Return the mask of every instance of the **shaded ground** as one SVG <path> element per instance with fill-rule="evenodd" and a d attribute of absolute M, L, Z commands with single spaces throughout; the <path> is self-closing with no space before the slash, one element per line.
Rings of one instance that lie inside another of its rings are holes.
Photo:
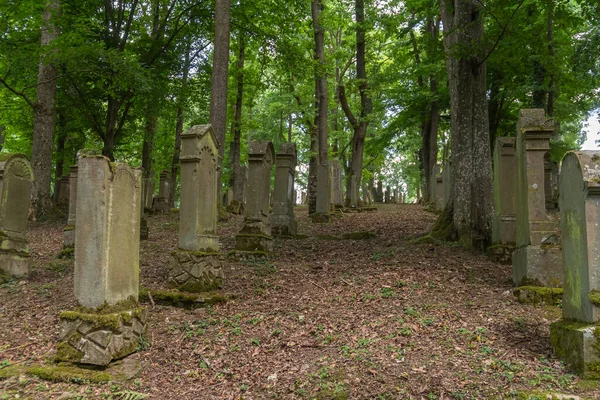
<path fill-rule="evenodd" d="M 515 398 L 520 391 L 552 391 L 600 399 L 600 389 L 565 372 L 562 364 L 552 356 L 549 341 L 549 324 L 561 316 L 558 308 L 519 305 L 511 295 L 510 267 L 492 263 L 486 258 L 449 245 L 412 244 L 407 238 L 429 229 L 436 217 L 416 205 L 381 206 L 377 212 L 345 215 L 326 225 L 311 225 L 303 208 L 298 209 L 299 231 L 309 238 L 276 241 L 275 256 L 269 262 L 229 263 L 224 291 L 236 295 L 235 301 L 194 311 L 158 306 L 150 310 L 149 348 L 132 356 L 144 365 L 140 377 L 126 384 L 51 383 L 26 376 L 0 381 L 1 398 L 57 398 L 64 392 L 80 393 L 88 398 L 100 398 L 127 389 L 147 394 L 154 399 L 224 399 L 249 398 L 388 399 L 405 398 L 444 399 Z M 72 292 L 72 265 L 54 259 L 62 243 L 62 224 L 47 223 L 30 229 L 30 242 L 35 257 L 32 278 L 0 286 L 0 366 L 44 360 L 53 355 L 58 329 L 58 313 L 75 305 Z M 173 214 L 150 217 L 150 240 L 141 243 L 141 284 L 155 288 L 164 287 L 164 276 L 177 240 L 177 215 Z M 235 234 L 241 226 L 241 217 L 233 218 L 219 229 L 225 252 L 233 248 Z M 335 240 L 334 236 L 357 231 L 372 231 L 377 237 L 365 240 Z"/>

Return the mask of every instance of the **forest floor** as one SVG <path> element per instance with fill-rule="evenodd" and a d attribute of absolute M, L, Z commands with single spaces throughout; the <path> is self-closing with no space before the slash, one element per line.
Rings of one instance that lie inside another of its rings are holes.
<path fill-rule="evenodd" d="M 600 385 L 571 375 L 553 355 L 549 342 L 549 324 L 560 318 L 560 307 L 520 305 L 512 294 L 511 267 L 494 263 L 486 257 L 448 244 L 416 244 L 411 238 L 430 229 L 436 217 L 418 205 L 380 205 L 377 211 L 342 215 L 329 224 L 311 224 L 305 208 L 297 208 L 299 231 L 305 238 L 276 240 L 274 255 L 268 262 L 228 262 L 223 292 L 235 295 L 234 301 L 193 310 L 147 305 L 150 317 L 147 348 L 129 357 L 142 363 L 140 376 L 126 383 L 51 382 L 27 375 L 0 380 L 0 399 L 25 398 L 39 399 L 132 398 L 171 399 L 461 399 L 504 398 L 547 398 L 538 393 L 576 394 L 585 399 L 600 398 Z M 0 287 L 0 367 L 47 362 L 54 352 L 59 328 L 58 312 L 74 307 L 72 263 L 54 259 L 61 248 L 63 223 L 49 222 L 31 227 L 29 233 L 33 259 L 32 275 L 27 279 L 10 281 Z M 152 288 L 166 287 L 163 278 L 177 243 L 178 225 L 176 214 L 149 216 L 150 239 L 141 243 L 141 285 Z M 234 216 L 218 228 L 224 253 L 234 248 L 234 234 L 242 227 L 242 217 Z M 375 237 L 363 240 L 339 240 L 341 234 L 369 230 Z"/>

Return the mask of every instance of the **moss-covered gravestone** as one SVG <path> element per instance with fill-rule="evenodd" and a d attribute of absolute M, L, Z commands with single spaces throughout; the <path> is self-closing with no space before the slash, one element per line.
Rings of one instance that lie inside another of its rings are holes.
<path fill-rule="evenodd" d="M 20 277 L 28 275 L 30 256 L 26 232 L 33 176 L 31 165 L 25 156 L 17 154 L 5 154 L 0 154 L 0 270 L 9 275 Z"/>
<path fill-rule="evenodd" d="M 548 212 L 546 207 L 544 158 L 550 149 L 549 140 L 553 133 L 554 125 L 552 120 L 545 117 L 544 109 L 525 109 L 520 111 L 520 116 L 517 126 L 516 155 L 517 178 L 516 189 L 517 193 L 516 214 L 516 247 L 512 257 L 512 264 L 513 280 L 516 285 L 560 286 L 563 278 L 561 249 L 558 234 L 558 215 Z"/>
<path fill-rule="evenodd" d="M 507 137 L 501 137 L 496 139 L 493 158 L 494 171 L 494 197 L 495 213 L 492 220 L 492 246 L 489 250 L 491 258 L 496 261 L 510 264 L 516 241 L 516 206 L 517 200 L 516 185 L 515 138 Z"/>
<path fill-rule="evenodd" d="M 269 202 L 271 169 L 275 156 L 273 146 L 270 141 L 250 141 L 249 146 L 248 162 L 249 160 L 248 177 L 246 191 L 246 204 L 244 226 L 236 236 L 235 252 L 241 256 L 264 256 L 273 251 L 273 240 L 271 235 L 270 210 Z"/>
<path fill-rule="evenodd" d="M 563 159 L 560 177 L 560 206 L 564 272 L 563 319 L 551 325 L 551 342 L 556 354 L 577 372 L 600 379 L 600 284 L 600 152 L 593 151 L 569 152 Z"/>
<path fill-rule="evenodd" d="M 146 330 L 146 315 L 138 303 L 139 271 L 139 222 L 141 202 L 141 171 L 132 169 L 124 164 L 112 163 L 105 157 L 94 155 L 82 154 L 78 163 L 77 196 L 77 228 L 75 232 L 75 267 L 74 276 L 75 296 L 80 307 L 74 310 L 61 313 L 61 329 L 57 346 L 57 360 L 102 366 L 136 351 L 139 342 Z"/>
<path fill-rule="evenodd" d="M 295 236 L 297 232 L 297 225 L 294 213 L 294 190 L 296 159 L 296 145 L 293 143 L 282 143 L 276 157 L 276 166 L 273 201 L 271 220 L 272 231 L 274 235 L 285 236 Z"/>
<path fill-rule="evenodd" d="M 171 188 L 170 187 L 170 173 L 167 171 L 163 171 L 160 173 L 159 188 L 159 192 L 158 196 L 154 200 L 153 209 L 158 212 L 165 213 L 169 212 L 171 207 L 169 203 L 170 193 Z"/>
<path fill-rule="evenodd" d="M 173 287 L 189 292 L 201 292 L 221 288 L 223 279 L 223 264 L 219 250 L 219 238 L 216 231 L 217 227 L 217 195 L 218 151 L 219 145 L 211 125 L 196 125 L 182 135 L 181 174 L 179 241 L 178 250 L 173 253 L 173 260 L 169 273 L 169 284 Z"/>

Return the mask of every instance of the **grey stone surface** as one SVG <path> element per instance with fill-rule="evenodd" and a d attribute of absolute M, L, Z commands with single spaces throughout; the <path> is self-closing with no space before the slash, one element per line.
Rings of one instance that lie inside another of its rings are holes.
<path fill-rule="evenodd" d="M 441 171 L 436 177 L 435 183 L 436 187 L 435 192 L 435 203 L 436 209 L 437 211 L 441 211 L 444 209 L 445 205 L 444 197 L 445 193 L 445 183 L 443 180 L 443 175 Z"/>
<path fill-rule="evenodd" d="M 435 206 L 436 204 L 437 188 L 438 190 L 437 181 L 437 177 L 440 173 L 441 171 L 441 167 L 439 164 L 435 164 L 432 169 L 431 174 L 430 180 L 429 195 L 429 202 Z"/>
<path fill-rule="evenodd" d="M 494 198 L 495 212 L 492 224 L 492 240 L 493 244 L 514 246 L 516 242 L 516 201 L 517 197 L 516 188 L 516 181 L 515 177 L 516 173 L 515 145 L 516 139 L 508 137 L 501 137 L 496 139 L 493 158 L 494 162 Z"/>
<path fill-rule="evenodd" d="M 68 206 L 70 197 L 70 181 L 68 176 L 63 176 L 60 180 L 58 186 L 57 205 L 62 206 Z"/>
<path fill-rule="evenodd" d="M 338 158 L 334 158 L 330 164 L 332 172 L 331 188 L 332 186 L 331 195 L 331 201 L 334 206 L 343 206 L 344 204 L 343 174 L 342 166 Z"/>
<path fill-rule="evenodd" d="M 584 376 L 590 374 L 592 378 L 598 379 L 598 373 L 597 366 L 600 362 L 600 328 L 596 325 L 590 325 L 578 324 L 571 321 L 562 320 L 552 324 L 550 328 L 551 333 L 550 337 L 552 346 L 557 356 L 565 362 L 570 369 Z"/>
<path fill-rule="evenodd" d="M 17 154 L 3 154 L 0 160 L 0 269 L 6 274 L 21 277 L 29 273 L 29 250 L 26 232 L 33 176 L 31 165 L 25 156 Z"/>
<path fill-rule="evenodd" d="M 78 169 L 77 165 L 70 167 L 70 174 L 69 179 L 70 183 L 68 217 L 67 221 L 67 225 L 64 229 L 63 234 L 63 249 L 73 248 L 75 244 L 76 215 L 77 205 L 77 189 Z"/>
<path fill-rule="evenodd" d="M 171 188 L 170 189 L 171 181 L 171 177 L 169 171 L 162 171 L 160 174 L 159 187 L 159 191 L 158 195 L 154 200 L 153 205 L 153 209 L 158 212 L 165 213 L 169 212 L 170 210 L 169 200 Z"/>
<path fill-rule="evenodd" d="M 75 295 L 79 303 L 85 307 L 94 308 L 107 304 L 111 305 L 131 297 L 137 299 L 139 283 L 139 259 L 141 188 L 141 171 L 132 169 L 124 164 L 112 163 L 105 157 L 81 155 L 79 162 L 77 189 L 77 227 L 75 234 L 75 270 L 74 275 Z"/>
<path fill-rule="evenodd" d="M 272 233 L 276 235 L 287 236 L 294 236 L 297 232 L 297 225 L 294 213 L 294 192 L 296 159 L 297 157 L 295 143 L 283 143 L 280 147 L 279 151 L 276 156 L 276 167 L 274 189 L 273 204 L 271 218 Z"/>
<path fill-rule="evenodd" d="M 520 111 L 520 117 L 517 125 L 516 156 L 517 181 L 516 186 L 517 197 L 516 208 L 516 249 L 512 261 L 514 282 L 516 286 L 529 282 L 549 282 L 554 280 L 558 274 L 559 286 L 562 280 L 562 272 L 558 273 L 562 268 L 562 256 L 547 258 L 545 254 L 536 255 L 532 253 L 543 249 L 545 240 L 558 232 L 558 216 L 547 212 L 546 205 L 544 160 L 550 148 L 549 140 L 553 133 L 553 121 L 545 117 L 544 109 L 525 109 Z M 547 264 L 554 261 L 558 264 Z M 528 246 L 532 249 L 525 250 Z M 561 247 L 557 246 L 558 252 Z"/>

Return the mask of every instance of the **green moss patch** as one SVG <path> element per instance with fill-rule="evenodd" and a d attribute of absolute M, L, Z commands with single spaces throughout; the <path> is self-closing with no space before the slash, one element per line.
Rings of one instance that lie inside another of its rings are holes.
<path fill-rule="evenodd" d="M 366 231 L 361 231 L 359 232 L 354 232 L 346 233 L 342 235 L 343 239 L 352 240 L 362 240 L 371 239 L 376 237 L 376 234 Z"/>
<path fill-rule="evenodd" d="M 60 259 L 70 259 L 74 258 L 74 247 L 65 247 L 58 253 L 57 258 Z"/>
<path fill-rule="evenodd" d="M 83 384 L 91 382 L 97 383 L 102 382 L 108 382 L 114 379 L 112 376 L 105 372 L 88 369 L 79 368 L 72 365 L 63 363 L 56 365 L 33 365 L 29 366 L 17 365 L 12 365 L 0 370 L 0 379 L 6 379 L 13 376 L 28 375 L 37 377 L 41 379 L 53 382 L 57 382 L 78 383 Z"/>
<path fill-rule="evenodd" d="M 113 305 L 106 304 L 94 309 L 83 307 L 79 307 L 72 311 L 64 311 L 60 313 L 60 318 L 73 321 L 78 320 L 91 323 L 94 328 L 105 327 L 112 330 L 116 330 L 121 326 L 122 322 L 128 322 L 134 317 L 141 318 L 143 310 L 135 299 L 131 298 L 130 299 L 122 301 Z"/>
<path fill-rule="evenodd" d="M 145 288 L 140 288 L 139 295 L 140 301 L 149 302 L 151 296 L 155 303 L 163 305 L 189 309 L 202 307 L 214 304 L 225 303 L 233 297 L 215 292 L 191 293 L 175 290 L 149 290 Z"/>
<path fill-rule="evenodd" d="M 593 290 L 589 292 L 588 297 L 589 299 L 592 304 L 598 307 L 600 307 L 600 291 L 598 290 Z"/>
<path fill-rule="evenodd" d="M 537 286 L 522 286 L 514 289 L 513 294 L 517 297 L 519 302 L 523 304 L 531 304 L 538 305 L 540 304 L 557 305 L 561 303 L 564 290 L 561 288 Z"/>

